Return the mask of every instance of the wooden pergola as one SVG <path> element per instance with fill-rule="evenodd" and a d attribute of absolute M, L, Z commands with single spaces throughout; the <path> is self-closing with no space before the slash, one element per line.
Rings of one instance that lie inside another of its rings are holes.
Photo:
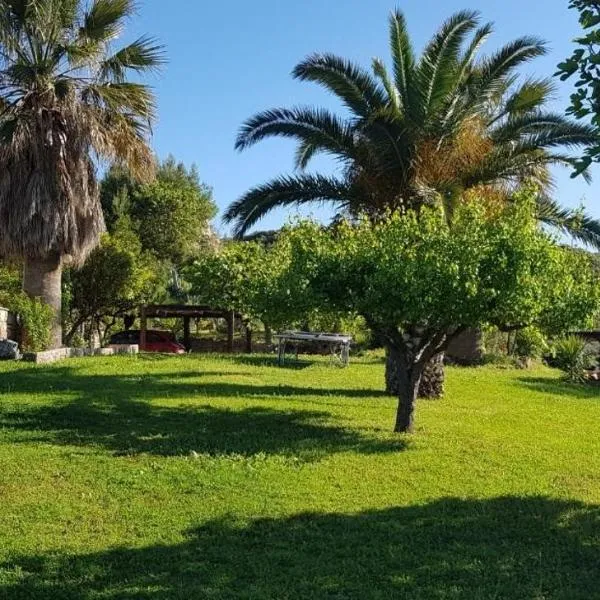
<path fill-rule="evenodd" d="M 149 305 L 141 307 L 140 312 L 141 329 L 140 336 L 140 348 L 143 352 L 146 347 L 148 324 L 148 318 L 160 319 L 179 318 L 183 319 L 184 329 L 184 345 L 187 351 L 191 350 L 190 324 L 192 319 L 222 319 L 226 321 L 228 333 L 227 340 L 227 352 L 234 352 L 235 323 L 243 321 L 242 316 L 234 311 L 202 306 L 180 305 Z M 251 332 L 247 327 L 247 351 L 252 352 L 252 343 Z"/>

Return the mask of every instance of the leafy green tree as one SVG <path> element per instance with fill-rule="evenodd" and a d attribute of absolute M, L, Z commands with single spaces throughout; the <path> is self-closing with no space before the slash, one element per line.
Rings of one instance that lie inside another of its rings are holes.
<path fill-rule="evenodd" d="M 126 217 L 118 221 L 112 234 L 105 234 L 99 247 L 94 250 L 82 268 L 73 271 L 70 278 L 71 288 L 71 299 L 72 325 L 66 337 L 69 343 L 80 327 L 85 323 L 97 325 L 107 320 L 105 330 L 107 334 L 118 319 L 137 309 L 140 305 L 160 299 L 165 293 L 166 277 L 165 269 L 152 254 L 144 251 L 139 240 Z"/>
<path fill-rule="evenodd" d="M 373 330 L 383 338 L 398 369 L 399 406 L 395 426 L 396 432 L 411 432 L 414 426 L 414 408 L 423 371 L 430 360 L 445 349 L 452 339 L 468 328 L 488 323 L 507 328 L 519 329 L 531 325 L 542 327 L 565 327 L 584 324 L 598 309 L 599 284 L 587 260 L 558 246 L 538 228 L 531 202 L 521 199 L 491 218 L 477 203 L 459 205 L 449 226 L 441 208 L 423 208 L 419 215 L 411 210 L 374 223 L 363 220 L 357 226 L 344 223 L 335 229 L 326 229 L 310 223 L 288 230 L 281 241 L 291 248 L 290 266 L 280 285 L 283 289 L 294 281 L 298 291 L 309 290 L 307 297 L 322 307 L 361 314 Z"/>
<path fill-rule="evenodd" d="M 253 242 L 231 242 L 224 245 L 215 252 L 200 254 L 185 271 L 185 279 L 191 285 L 190 293 L 199 304 L 236 311 L 249 320 L 255 319 L 263 320 L 263 307 L 260 301 L 261 290 L 269 280 L 267 251 L 263 245 Z"/>
<path fill-rule="evenodd" d="M 596 0 L 571 0 L 569 6 L 579 12 L 579 21 L 584 31 L 583 35 L 575 40 L 576 48 L 571 56 L 558 65 L 558 74 L 563 82 L 574 77 L 576 90 L 571 97 L 571 105 L 567 112 L 578 119 L 589 120 L 596 128 L 600 128 L 600 3 Z M 595 143 L 589 147 L 586 153 L 576 164 L 575 176 L 585 172 L 592 163 L 600 161 L 600 133 L 597 133 Z"/>
<path fill-rule="evenodd" d="M 146 184 L 141 184 L 127 171 L 118 167 L 110 169 L 101 185 L 102 204 L 109 228 L 121 217 L 127 215 L 131 218 L 145 250 L 151 251 L 159 260 L 167 260 L 177 266 L 194 255 L 211 239 L 210 221 L 217 213 L 210 188 L 200 182 L 196 167 L 187 168 L 181 163 L 177 163 L 173 157 L 169 158 L 156 166 L 156 181 Z"/>
<path fill-rule="evenodd" d="M 190 294 L 196 303 L 235 311 L 243 316 L 248 326 L 257 321 L 264 323 L 267 340 L 272 327 L 283 327 L 309 319 L 308 314 L 315 309 L 315 304 L 292 294 L 291 290 L 282 285 L 282 276 L 290 264 L 289 248 L 282 245 L 268 245 L 258 242 L 238 242 L 232 241 L 223 245 L 215 251 L 200 254 L 184 271 L 184 277 L 190 286 Z"/>
<path fill-rule="evenodd" d="M 518 68 L 546 52 L 546 45 L 532 36 L 515 40 L 489 56 L 480 58 L 479 50 L 492 32 L 491 24 L 480 26 L 478 12 L 460 11 L 442 25 L 418 58 L 408 32 L 404 16 L 399 10 L 390 16 L 391 71 L 380 59 L 373 60 L 372 73 L 340 57 L 328 54 L 310 56 L 294 68 L 295 79 L 317 83 L 338 98 L 346 111 L 338 116 L 327 109 L 306 107 L 270 109 L 253 117 L 242 126 L 236 145 L 241 151 L 269 137 L 290 138 L 298 142 L 296 161 L 299 174 L 277 178 L 252 189 L 229 207 L 224 219 L 234 224 L 235 234 L 242 235 L 274 208 L 318 202 L 330 202 L 339 212 L 352 215 L 362 213 L 376 219 L 389 210 L 435 204 L 443 206 L 449 218 L 466 191 L 492 205 L 506 201 L 524 180 L 535 180 L 543 186 L 549 182 L 548 166 L 574 164 L 566 149 L 587 146 L 597 140 L 595 130 L 544 109 L 554 87 L 547 79 L 518 80 Z M 540 220 L 567 230 L 578 239 L 600 246 L 600 225 L 592 219 L 575 219 L 571 211 L 563 210 L 545 194 L 539 195 L 537 213 Z M 334 157 L 341 168 L 335 177 L 304 172 L 311 160 L 320 153 Z"/>
<path fill-rule="evenodd" d="M 567 151 L 573 147 L 586 147 L 597 139 L 594 129 L 548 111 L 544 108 L 554 89 L 547 79 L 518 80 L 519 67 L 546 53 L 546 45 L 534 37 L 519 38 L 489 56 L 481 57 L 478 51 L 493 31 L 490 24 L 479 25 L 479 14 L 466 10 L 449 17 L 418 56 L 409 35 L 404 15 L 398 10 L 390 16 L 391 71 L 380 59 L 373 60 L 372 73 L 340 57 L 328 54 L 310 56 L 294 68 L 295 79 L 317 83 L 338 98 L 346 111 L 338 116 L 327 109 L 307 107 L 277 108 L 260 113 L 243 124 L 236 145 L 241 151 L 269 137 L 291 138 L 299 143 L 295 160 L 299 174 L 281 177 L 253 188 L 229 207 L 224 219 L 234 224 L 234 232 L 241 236 L 274 208 L 321 202 L 331 203 L 339 213 L 348 215 L 367 214 L 373 221 L 390 211 L 439 204 L 450 220 L 458 202 L 470 195 L 492 208 L 510 200 L 513 191 L 526 180 L 533 180 L 548 192 L 549 166 L 575 164 Z M 540 221 L 600 248 L 600 223 L 590 217 L 560 206 L 546 193 L 538 195 L 536 213 Z M 318 153 L 332 156 L 340 166 L 338 175 L 330 176 L 305 172 L 311 161 Z M 441 397 L 442 389 L 433 382 L 442 380 L 443 356 L 434 359 L 424 388 Z"/>
<path fill-rule="evenodd" d="M 163 61 L 162 49 L 151 38 L 142 37 L 121 48 L 114 47 L 126 21 L 135 12 L 134 0 L 0 0 L 0 255 L 22 258 L 24 265 L 23 288 L 32 297 L 41 297 L 54 311 L 52 344 L 59 347 L 62 343 L 61 318 L 61 272 L 66 259 L 81 264 L 98 242 L 104 228 L 95 173 L 95 157 L 126 164 L 138 175 L 147 176 L 154 167 L 148 140 L 155 115 L 155 103 L 151 89 L 139 82 L 139 76 L 160 66 Z M 128 78 L 133 72 L 136 82 Z"/>

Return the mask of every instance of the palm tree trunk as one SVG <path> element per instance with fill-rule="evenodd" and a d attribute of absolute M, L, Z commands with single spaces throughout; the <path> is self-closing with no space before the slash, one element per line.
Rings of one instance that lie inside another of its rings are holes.
<path fill-rule="evenodd" d="M 419 398 L 430 399 L 439 399 L 443 397 L 444 393 L 445 374 L 444 365 L 444 361 L 445 355 L 442 353 L 433 357 L 425 367 L 422 374 L 419 389 Z"/>
<path fill-rule="evenodd" d="M 62 347 L 62 292 L 61 288 L 62 264 L 60 255 L 51 255 L 44 259 L 34 258 L 26 258 L 24 263 L 23 280 L 23 290 L 30 298 L 39 298 L 53 310 L 50 344 L 52 349 Z"/>
<path fill-rule="evenodd" d="M 418 393 L 418 398 L 436 399 L 441 398 L 444 393 L 444 383 L 445 379 L 444 362 L 444 354 L 439 354 L 432 359 L 425 367 L 421 375 Z M 386 351 L 386 369 L 385 373 L 386 387 L 386 393 L 393 396 L 399 396 L 402 383 L 403 374 L 402 373 L 403 367 L 394 349 L 388 347 Z"/>

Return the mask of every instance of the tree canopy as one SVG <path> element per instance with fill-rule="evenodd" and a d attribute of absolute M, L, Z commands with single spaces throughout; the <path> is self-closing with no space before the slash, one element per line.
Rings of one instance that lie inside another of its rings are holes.
<path fill-rule="evenodd" d="M 309 222 L 287 230 L 278 241 L 289 248 L 289 265 L 281 272 L 279 288 L 288 290 L 295 285 L 294 295 L 332 310 L 355 312 L 363 316 L 371 328 L 383 338 L 402 366 L 403 380 L 396 431 L 412 430 L 413 407 L 423 369 L 433 356 L 444 350 L 452 339 L 467 328 L 488 323 L 514 329 L 534 325 L 561 330 L 583 325 L 597 311 L 599 291 L 598 280 L 585 255 L 570 252 L 558 246 L 537 226 L 534 203 L 530 195 L 521 195 L 494 216 L 487 215 L 478 202 L 463 203 L 456 209 L 450 226 L 441 208 L 424 208 L 419 212 L 396 213 L 375 224 L 365 219 L 356 224 L 343 223 L 334 228 L 325 228 Z"/>
<path fill-rule="evenodd" d="M 564 81 L 574 78 L 576 90 L 571 96 L 571 104 L 567 112 L 578 119 L 590 121 L 597 129 L 595 142 L 580 160 L 576 162 L 575 176 L 585 172 L 592 162 L 600 160 L 600 73 L 598 68 L 600 64 L 600 3 L 596 0 L 571 0 L 569 7 L 579 12 L 579 22 L 584 31 L 582 36 L 575 40 L 576 48 L 571 56 L 557 66 L 559 70 L 557 74 Z"/>
<path fill-rule="evenodd" d="M 196 167 L 187 168 L 183 163 L 178 163 L 172 156 L 157 164 L 155 181 L 146 184 L 138 182 L 129 172 L 120 168 L 112 168 L 103 179 L 101 186 L 102 205 L 110 229 L 122 215 L 129 216 L 145 250 L 151 252 L 160 260 L 167 260 L 174 264 L 179 264 L 196 254 L 211 238 L 210 221 L 217 213 L 210 188 L 201 182 Z"/>
<path fill-rule="evenodd" d="M 143 250 L 140 242 L 127 217 L 123 217 L 116 224 L 112 234 L 105 234 L 99 247 L 94 250 L 82 268 L 72 271 L 70 275 L 70 301 L 68 309 L 72 317 L 71 327 L 66 337 L 69 343 L 81 324 L 88 323 L 99 324 L 108 318 L 114 321 L 132 311 L 136 311 L 140 305 L 161 299 L 165 292 L 166 278 L 166 270 L 152 254 Z"/>

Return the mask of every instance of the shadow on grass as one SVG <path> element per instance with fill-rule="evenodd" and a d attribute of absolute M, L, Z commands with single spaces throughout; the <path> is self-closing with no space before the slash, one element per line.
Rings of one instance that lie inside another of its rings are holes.
<path fill-rule="evenodd" d="M 276 354 L 239 354 L 235 355 L 230 355 L 229 358 L 234 364 L 245 365 L 256 367 L 274 367 L 291 370 L 303 370 L 312 366 L 316 363 L 308 359 L 290 360 L 285 362 L 283 366 L 278 365 L 278 359 Z"/>
<path fill-rule="evenodd" d="M 13 432 L 16 441 L 98 446 L 122 456 L 143 453 L 165 456 L 180 456 L 194 452 L 215 455 L 253 455 L 259 453 L 289 455 L 305 461 L 316 460 L 328 454 L 352 450 L 365 453 L 389 452 L 404 449 L 405 441 L 401 439 L 375 437 L 353 429 L 336 426 L 326 411 L 277 409 L 278 400 L 290 396 L 323 395 L 374 396 L 374 392 L 358 390 L 322 390 L 306 388 L 237 384 L 226 382 L 202 382 L 203 375 L 232 375 L 225 373 L 165 373 L 138 376 L 96 375 L 84 374 L 68 367 L 46 369 L 25 369 L 3 374 L 0 389 L 12 393 L 43 396 L 45 403 L 0 404 L 0 429 Z M 238 399 L 273 399 L 273 407 L 245 407 L 240 409 Z M 202 404 L 202 399 L 219 398 L 231 401 L 232 408 Z M 193 405 L 164 406 L 164 401 L 178 401 L 194 401 Z M 160 400 L 162 404 L 153 404 L 152 400 Z"/>
<path fill-rule="evenodd" d="M 374 511 L 350 515 L 308 514 L 285 519 L 261 519 L 246 526 L 226 520 L 212 522 L 189 533 L 185 542 L 178 545 L 159 545 L 136 549 L 119 549 L 95 554 L 70 557 L 51 555 L 17 557 L 0 566 L 1 597 L 13 600 L 75 600 L 97 598 L 128 600 L 246 599 L 275 600 L 287 598 L 379 600 L 391 598 L 432 599 L 543 598 L 547 600 L 586 600 L 599 597 L 600 507 L 543 498 L 506 497 L 487 500 L 445 499 L 421 506 Z"/>
<path fill-rule="evenodd" d="M 520 377 L 518 380 L 520 384 L 530 389 L 544 394 L 548 394 L 560 396 L 565 396 L 576 399 L 596 399 L 600 400 L 600 385 L 596 384 L 577 384 L 566 381 L 562 379 L 556 379 L 540 377 Z"/>

